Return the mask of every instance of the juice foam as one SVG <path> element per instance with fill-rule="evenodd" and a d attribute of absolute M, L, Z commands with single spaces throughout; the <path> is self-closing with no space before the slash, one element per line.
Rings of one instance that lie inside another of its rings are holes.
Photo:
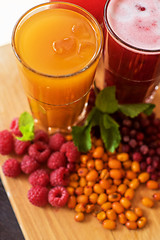
<path fill-rule="evenodd" d="M 150 50 L 156 50 L 160 49 L 160 1 L 158 0 L 112 0 L 109 4 L 107 12 L 108 21 L 110 26 L 116 35 L 121 39 L 130 45 L 141 49 Z"/>

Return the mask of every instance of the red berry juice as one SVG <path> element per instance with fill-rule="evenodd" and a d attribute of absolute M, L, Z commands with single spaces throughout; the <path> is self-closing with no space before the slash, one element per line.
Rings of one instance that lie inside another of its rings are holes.
<path fill-rule="evenodd" d="M 82 7 L 88 11 L 97 19 L 100 24 L 103 23 L 103 12 L 106 0 L 63 0 L 64 2 L 68 2 L 78 5 Z M 57 1 L 55 0 L 49 0 L 52 1 Z"/>
<path fill-rule="evenodd" d="M 104 11 L 105 37 L 104 55 L 105 77 L 105 87 L 107 86 L 116 85 L 116 94 L 120 103 L 137 103 L 149 101 L 151 100 L 154 92 L 158 87 L 160 80 L 160 0 L 107 0 Z"/>

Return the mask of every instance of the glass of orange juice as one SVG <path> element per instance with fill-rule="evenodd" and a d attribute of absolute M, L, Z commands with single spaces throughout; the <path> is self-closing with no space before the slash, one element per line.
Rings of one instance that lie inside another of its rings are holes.
<path fill-rule="evenodd" d="M 33 116 L 42 126 L 50 131 L 59 129 L 67 131 L 81 119 L 84 114 L 84 108 L 86 104 L 90 90 L 92 86 L 96 69 L 101 54 L 103 42 L 103 36 L 100 26 L 95 18 L 88 12 L 82 8 L 73 4 L 61 2 L 53 2 L 39 5 L 31 9 L 20 18 L 14 29 L 12 37 L 12 47 L 17 60 L 20 75 L 31 109 Z"/>

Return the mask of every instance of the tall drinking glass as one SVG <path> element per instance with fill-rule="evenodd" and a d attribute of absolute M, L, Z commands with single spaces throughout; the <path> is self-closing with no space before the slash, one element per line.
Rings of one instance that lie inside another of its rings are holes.
<path fill-rule="evenodd" d="M 158 87 L 160 80 L 160 2 L 157 0 L 133 0 L 135 1 L 127 0 L 107 0 L 104 10 L 105 37 L 104 56 L 105 78 L 105 87 L 108 86 L 115 85 L 117 97 L 120 103 L 138 103 L 150 101 L 152 100 L 155 91 Z"/>
<path fill-rule="evenodd" d="M 12 39 L 12 45 L 17 61 L 22 82 L 34 117 L 41 125 L 47 129 L 52 130 L 60 129 L 65 131 L 71 128 L 71 126 L 77 123 L 82 115 L 85 104 L 87 101 L 89 92 L 93 82 L 96 69 L 101 53 L 103 42 L 103 37 L 101 29 L 95 18 L 85 10 L 80 7 L 73 4 L 61 2 L 53 2 L 39 5 L 26 12 L 19 20 L 14 29 Z"/>

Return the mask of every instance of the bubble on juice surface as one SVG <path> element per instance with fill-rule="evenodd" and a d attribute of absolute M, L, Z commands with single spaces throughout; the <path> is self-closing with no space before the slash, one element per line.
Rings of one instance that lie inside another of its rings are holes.
<path fill-rule="evenodd" d="M 75 52 L 76 46 L 76 39 L 75 39 L 72 37 L 67 37 L 61 40 L 58 40 L 54 41 L 52 47 L 53 45 L 53 49 L 56 54 L 62 55 L 66 55 L 73 54 Z"/>
<path fill-rule="evenodd" d="M 86 24 L 80 23 L 76 23 L 78 24 L 74 24 L 72 27 L 72 32 L 76 37 L 81 38 L 87 38 L 85 39 L 90 38 L 90 35 L 85 25 Z"/>
<path fill-rule="evenodd" d="M 77 51 L 79 56 L 83 58 L 84 57 L 89 54 L 88 53 L 88 52 L 92 53 L 90 52 L 94 53 L 95 49 L 95 45 L 92 43 L 88 41 L 82 41 L 84 42 L 80 42 L 78 47 L 78 51 Z"/>

